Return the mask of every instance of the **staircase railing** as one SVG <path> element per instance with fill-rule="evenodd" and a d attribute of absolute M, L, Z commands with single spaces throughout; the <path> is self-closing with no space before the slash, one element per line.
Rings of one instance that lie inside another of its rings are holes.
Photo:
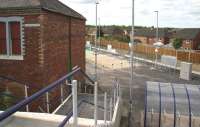
<path fill-rule="evenodd" d="M 93 84 L 94 82 L 80 67 L 76 67 L 73 71 L 64 76 L 58 80 L 50 84 L 46 87 L 40 90 L 31 96 L 26 98 L 25 99 L 21 101 L 17 104 L 9 108 L 0 114 L 0 122 L 1 122 L 18 111 L 32 102 L 43 95 L 44 95 L 49 92 L 55 88 L 59 86 L 71 77 L 77 74 L 78 73 L 82 74 L 85 77 Z"/>

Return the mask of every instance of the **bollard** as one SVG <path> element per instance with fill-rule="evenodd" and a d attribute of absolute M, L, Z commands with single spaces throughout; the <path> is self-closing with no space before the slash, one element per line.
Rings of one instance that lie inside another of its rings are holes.
<path fill-rule="evenodd" d="M 97 122 L 98 118 L 98 111 L 97 107 L 98 97 L 98 84 L 99 83 L 95 82 L 95 84 L 94 88 L 95 86 L 94 91 L 94 102 L 95 106 L 94 111 L 94 127 L 97 127 L 98 121 Z"/>
<path fill-rule="evenodd" d="M 29 86 L 25 85 L 25 98 L 28 98 L 28 87 Z M 26 111 L 29 112 L 29 105 L 26 105 Z"/>
<path fill-rule="evenodd" d="M 49 96 L 49 92 L 47 92 L 46 95 L 46 101 L 47 113 L 50 113 L 50 109 Z"/>
<path fill-rule="evenodd" d="M 108 122 L 107 121 L 107 93 L 105 91 L 104 98 L 104 123 Z"/>
<path fill-rule="evenodd" d="M 72 82 L 72 91 L 73 105 L 73 127 L 77 127 L 78 125 L 77 112 L 77 82 L 78 81 L 74 80 Z"/>

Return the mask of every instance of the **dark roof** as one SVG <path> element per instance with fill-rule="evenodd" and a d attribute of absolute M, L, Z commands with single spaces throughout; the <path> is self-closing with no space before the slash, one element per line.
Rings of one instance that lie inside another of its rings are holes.
<path fill-rule="evenodd" d="M 177 29 L 173 31 L 173 37 L 183 39 L 195 39 L 200 32 L 200 28 L 186 28 L 182 29 Z"/>
<path fill-rule="evenodd" d="M 119 34 L 123 35 L 124 34 L 124 30 L 119 28 L 113 27 L 104 27 L 103 26 L 102 31 L 104 34 L 113 35 L 118 34 L 121 35 Z"/>
<path fill-rule="evenodd" d="M 59 1 L 60 0 L 0 0 L 0 10 L 5 10 L 10 9 L 8 10 L 15 9 L 35 9 L 35 8 L 39 9 L 43 9 L 53 12 L 59 13 L 64 15 L 73 17 L 81 19 L 85 19 L 84 20 L 86 19 L 80 14 L 67 6 Z"/>
<path fill-rule="evenodd" d="M 135 36 L 140 36 L 151 37 L 155 37 L 156 35 L 156 29 L 154 28 L 138 28 L 140 29 L 136 29 L 135 32 Z M 168 37 L 168 30 L 163 28 L 161 28 L 157 31 L 159 31 L 159 35 L 158 33 L 159 37 Z"/>

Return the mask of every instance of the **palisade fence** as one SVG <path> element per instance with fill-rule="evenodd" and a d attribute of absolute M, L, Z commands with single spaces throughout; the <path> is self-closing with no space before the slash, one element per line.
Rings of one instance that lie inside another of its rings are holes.
<path fill-rule="evenodd" d="M 200 64 L 200 51 L 191 51 L 181 50 L 177 50 L 169 48 L 160 48 L 158 54 L 159 55 L 165 55 L 176 56 L 178 60 L 182 61 L 189 62 L 196 64 Z M 134 51 L 141 54 L 154 56 L 155 54 L 155 47 L 150 45 L 138 44 L 134 46 Z M 110 44 L 114 49 L 118 49 L 127 51 L 131 50 L 129 48 L 129 44 L 127 43 L 116 41 L 108 41 L 102 40 L 100 43 L 100 45 L 103 47 L 108 47 L 106 46 Z M 94 43 L 92 42 L 91 42 L 92 44 Z"/>

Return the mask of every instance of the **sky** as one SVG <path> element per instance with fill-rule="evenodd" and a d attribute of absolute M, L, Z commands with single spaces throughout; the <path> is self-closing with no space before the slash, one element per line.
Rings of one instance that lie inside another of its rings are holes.
<path fill-rule="evenodd" d="M 159 11 L 159 27 L 168 27 L 191 28 L 200 28 L 200 0 L 135 0 L 135 25 L 140 26 L 156 26 L 156 13 L 153 11 Z M 131 25 L 132 21 L 132 0 L 100 0 L 100 4 L 98 6 L 98 19 L 100 20 L 100 24 L 103 25 Z M 94 25 L 95 23 L 95 0 L 59 0 L 64 3 L 68 6 L 72 8 L 83 15 L 87 20 L 86 24 L 90 25 Z"/>

